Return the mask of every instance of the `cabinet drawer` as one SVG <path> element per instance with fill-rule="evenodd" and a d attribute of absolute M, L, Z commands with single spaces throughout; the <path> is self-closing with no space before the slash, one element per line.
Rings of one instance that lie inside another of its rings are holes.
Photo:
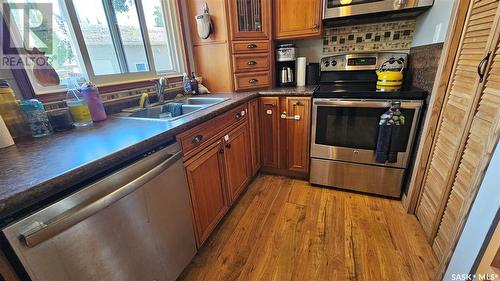
<path fill-rule="evenodd" d="M 218 137 L 222 137 L 225 132 L 232 127 L 242 123 L 247 119 L 247 106 L 244 104 L 199 125 L 181 134 L 177 137 L 182 147 L 184 155 L 187 158 L 191 157 L 195 152 L 209 144 L 211 140 Z"/>
<path fill-rule="evenodd" d="M 257 89 L 265 88 L 271 86 L 271 76 L 269 71 L 264 72 L 246 73 L 235 74 L 235 90 L 237 91 Z"/>
<path fill-rule="evenodd" d="M 242 53 L 250 53 L 265 52 L 269 52 L 270 50 L 270 42 L 268 41 L 243 41 L 241 42 L 233 42 L 233 53 L 237 54 Z"/>
<path fill-rule="evenodd" d="M 270 58 L 268 53 L 261 54 L 245 54 L 233 55 L 233 60 L 234 68 L 236 73 L 242 72 L 257 71 L 264 71 L 270 69 Z"/>

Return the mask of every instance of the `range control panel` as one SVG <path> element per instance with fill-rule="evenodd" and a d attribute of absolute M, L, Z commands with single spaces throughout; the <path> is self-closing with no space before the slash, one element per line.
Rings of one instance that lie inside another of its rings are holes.
<path fill-rule="evenodd" d="M 378 53 L 365 53 L 347 54 L 327 56 L 322 58 L 321 63 L 321 71 L 338 71 L 361 70 L 377 70 L 384 62 L 389 61 L 388 68 L 390 68 L 393 64 L 395 69 L 400 67 L 400 63 L 397 62 L 398 60 L 407 65 L 408 53 L 382 52 Z"/>

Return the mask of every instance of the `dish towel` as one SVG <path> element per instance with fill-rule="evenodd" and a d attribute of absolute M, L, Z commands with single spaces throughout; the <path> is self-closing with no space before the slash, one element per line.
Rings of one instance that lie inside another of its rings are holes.
<path fill-rule="evenodd" d="M 385 113 L 381 117 L 379 125 L 379 133 L 377 142 L 376 155 L 376 162 L 381 164 L 390 163 L 397 163 L 397 156 L 400 151 L 402 146 L 401 143 L 402 139 L 401 138 L 402 127 L 405 123 L 405 118 L 402 114 L 400 110 L 400 103 L 393 103 L 392 107 Z"/>
<path fill-rule="evenodd" d="M 172 115 L 172 117 L 177 117 L 181 115 L 182 115 L 182 103 L 169 103 L 164 106 L 164 110 L 171 113 Z"/>

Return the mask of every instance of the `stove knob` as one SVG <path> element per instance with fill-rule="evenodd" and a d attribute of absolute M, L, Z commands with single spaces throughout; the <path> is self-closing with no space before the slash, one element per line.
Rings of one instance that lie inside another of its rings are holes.
<path fill-rule="evenodd" d="M 336 60 L 332 60 L 331 63 L 332 66 L 336 66 L 337 65 L 337 61 Z"/>
<path fill-rule="evenodd" d="M 329 61 L 325 61 L 324 63 L 325 67 L 329 67 L 330 66 L 330 62 Z"/>

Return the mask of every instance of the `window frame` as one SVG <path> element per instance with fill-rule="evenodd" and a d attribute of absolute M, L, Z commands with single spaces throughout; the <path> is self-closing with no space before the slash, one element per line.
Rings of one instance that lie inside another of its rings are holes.
<path fill-rule="evenodd" d="M 97 85 L 106 87 L 116 85 L 131 84 L 154 80 L 162 76 L 169 78 L 181 77 L 188 67 L 187 62 L 187 51 L 185 48 L 185 43 L 184 30 L 182 30 L 180 3 L 176 0 L 160 0 L 162 7 L 163 17 L 167 38 L 173 69 L 169 71 L 157 71 L 154 59 L 154 55 L 145 16 L 142 0 L 133 0 L 136 7 L 146 55 L 149 67 L 149 71 L 145 72 L 132 72 L 102 75 L 96 75 L 94 71 L 75 8 L 72 0 L 51 0 L 58 1 L 61 14 L 65 16 L 67 21 L 68 32 L 74 44 L 74 51 L 83 76 Z M 37 85 L 36 80 L 32 71 L 25 69 L 27 75 L 31 82 L 34 93 L 38 96 L 50 94 L 66 92 L 68 88 L 66 85 L 61 85 L 45 87 Z M 18 28 L 15 24 L 9 28 L 14 31 L 11 36 L 15 43 L 22 47 L 22 42 Z"/>

